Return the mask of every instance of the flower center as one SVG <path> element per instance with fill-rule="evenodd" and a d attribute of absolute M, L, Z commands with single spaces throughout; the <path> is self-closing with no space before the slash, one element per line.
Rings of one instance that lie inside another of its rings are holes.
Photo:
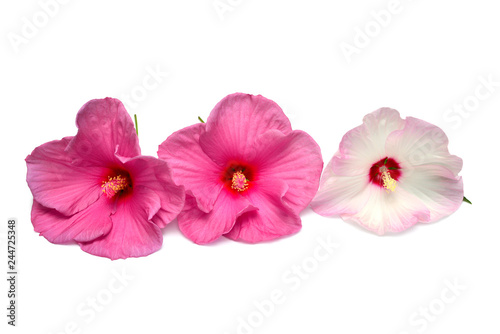
<path fill-rule="evenodd" d="M 113 177 L 109 176 L 107 181 L 103 181 L 101 186 L 102 188 L 103 193 L 105 193 L 108 198 L 112 198 L 117 194 L 115 193 L 121 192 L 125 190 L 129 187 L 131 187 L 131 182 L 129 177 L 127 176 L 118 175 Z"/>
<path fill-rule="evenodd" d="M 401 175 L 401 168 L 398 162 L 391 158 L 385 157 L 387 158 L 382 159 L 371 166 L 369 174 L 370 182 L 379 186 L 385 189 L 388 193 L 396 190 L 398 180 Z"/>
<path fill-rule="evenodd" d="M 232 179 L 231 188 L 239 192 L 243 191 L 247 189 L 248 189 L 248 180 L 244 174 L 240 171 L 238 171 L 233 174 Z"/>
<path fill-rule="evenodd" d="M 224 185 L 227 190 L 231 192 L 235 195 L 240 194 L 252 188 L 252 183 L 257 180 L 257 175 L 255 166 L 242 161 L 233 160 L 228 162 L 224 169 L 221 172 L 220 176 L 220 180 Z"/>

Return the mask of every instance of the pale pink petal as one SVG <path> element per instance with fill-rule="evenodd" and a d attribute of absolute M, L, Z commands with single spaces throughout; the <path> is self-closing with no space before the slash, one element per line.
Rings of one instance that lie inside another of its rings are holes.
<path fill-rule="evenodd" d="M 115 154 L 126 157 L 133 157 L 141 154 L 137 136 L 132 119 L 125 109 L 123 105 L 118 99 L 109 98 L 92 100 L 86 103 L 79 111 L 77 115 L 76 122 L 78 129 L 78 133 L 71 142 L 68 148 L 68 153 L 78 159 L 78 163 L 82 165 L 100 165 L 112 163 L 116 161 Z"/>
<path fill-rule="evenodd" d="M 433 222 L 454 212 L 459 208 L 463 200 L 464 195 L 462 178 L 457 176 L 450 170 L 439 165 L 424 165 L 415 167 L 410 172 L 403 174 L 399 188 L 403 188 L 418 198 L 430 211 L 430 222 Z"/>
<path fill-rule="evenodd" d="M 215 164 L 203 151 L 200 146 L 200 136 L 204 131 L 205 124 L 200 123 L 185 128 L 174 133 L 170 136 L 159 146 L 158 153 L 159 158 L 166 161 L 171 168 L 173 177 L 176 183 L 185 187 L 186 193 L 195 197 L 197 201 L 199 209 L 207 213 L 211 211 L 223 185 L 220 179 L 222 175 L 222 168 Z"/>
<path fill-rule="evenodd" d="M 228 232 L 225 236 L 233 240 L 237 240 L 254 243 L 271 240 L 298 232 L 301 228 L 301 221 L 298 215 L 284 202 L 283 197 L 289 189 L 283 181 L 276 180 L 270 183 L 264 183 L 256 182 L 250 192 L 245 192 L 245 196 L 259 210 L 247 212 L 240 216 L 236 221 L 232 230 Z"/>
<path fill-rule="evenodd" d="M 391 132 L 404 128 L 405 121 L 400 118 L 399 112 L 393 109 L 387 108 L 381 108 L 363 117 L 363 124 L 349 131 L 344 135 L 339 147 L 340 156 L 334 158 L 333 169 L 336 174 L 350 176 L 359 175 L 364 173 L 369 170 L 372 164 L 386 157 L 385 146 L 387 138 Z"/>
<path fill-rule="evenodd" d="M 183 186 L 177 186 L 172 179 L 171 170 L 165 161 L 153 157 L 145 156 L 139 156 L 129 159 L 124 159 L 124 168 L 131 174 L 133 186 L 143 186 L 155 191 L 160 198 L 161 206 L 158 212 L 153 218 L 153 222 L 162 229 L 164 227 L 178 216 L 184 205 L 185 194 Z"/>
<path fill-rule="evenodd" d="M 74 240 L 78 242 L 88 242 L 107 234 L 111 228 L 112 224 L 110 216 L 113 212 L 114 202 L 110 200 L 105 196 L 101 196 L 99 200 L 94 203 L 87 208 L 71 216 L 66 216 L 55 210 L 43 206 L 34 200 L 31 215 L 31 219 L 35 231 L 39 233 L 52 243 L 66 243 Z"/>
<path fill-rule="evenodd" d="M 39 202 L 42 206 L 55 209 L 64 215 L 69 216 L 86 208 L 91 204 L 98 200 L 102 193 L 101 186 L 103 180 L 110 170 L 103 166 L 97 166 L 79 167 L 67 154 L 65 150 L 73 137 L 67 137 L 60 140 L 52 141 L 44 144 L 38 147 L 26 158 L 27 168 L 27 183 L 33 194 L 35 201 Z"/>
<path fill-rule="evenodd" d="M 206 133 L 202 134 L 200 138 L 200 144 L 206 154 L 220 165 L 224 165 L 231 160 L 241 160 L 247 158 L 254 142 L 259 136 L 269 130 L 275 129 L 285 134 L 292 132 L 289 120 L 278 105 L 274 102 L 259 95 L 256 96 L 247 94 L 235 93 L 226 97 L 219 102 L 212 111 L 206 123 Z"/>
<path fill-rule="evenodd" d="M 89 243 L 81 243 L 80 246 L 84 251 L 94 255 L 115 259 L 146 256 L 160 249 L 162 244 L 163 237 L 160 228 L 154 224 L 151 220 L 161 207 L 161 201 L 158 195 L 154 191 L 143 186 L 134 186 L 132 193 L 126 197 L 118 199 L 117 204 L 116 211 L 111 217 L 113 225 L 108 234 Z"/>
<path fill-rule="evenodd" d="M 333 158 L 326 167 L 321 179 L 320 188 L 311 203 L 312 209 L 317 213 L 324 216 L 330 216 L 344 214 L 354 214 L 360 211 L 366 204 L 369 199 L 370 194 L 369 187 L 369 178 L 367 174 L 362 175 L 348 176 L 336 175 L 333 170 Z"/>
<path fill-rule="evenodd" d="M 257 167 L 258 171 L 258 180 L 262 183 L 273 182 L 276 180 L 281 180 L 289 187 L 283 198 L 284 202 L 297 213 L 303 210 L 310 202 L 317 191 L 323 165 L 323 162 L 320 149 L 316 142 L 305 132 L 296 130 L 286 135 L 279 131 L 275 130 L 270 130 L 259 137 L 255 144 L 255 158 L 249 162 Z"/>
<path fill-rule="evenodd" d="M 368 201 L 360 211 L 354 214 L 341 214 L 342 219 L 346 221 L 355 221 L 367 229 L 372 231 L 380 235 L 389 232 L 400 232 L 410 227 L 419 222 L 428 222 L 430 218 L 430 214 L 428 208 L 417 198 L 412 194 L 399 187 L 393 192 L 387 192 L 382 188 L 370 183 L 369 188 L 370 193 Z"/>
<path fill-rule="evenodd" d="M 444 166 L 450 170 L 457 176 L 462 168 L 462 159 L 449 153 L 448 148 L 448 139 L 445 133 L 438 127 L 419 119 L 408 117 L 404 128 L 390 134 L 385 147 L 388 156 L 395 156 L 399 160 L 402 167 L 407 169 L 411 166 L 424 165 L 428 164 Z"/>
<path fill-rule="evenodd" d="M 215 240 L 224 234 L 231 230 L 237 218 L 246 212 L 250 211 L 255 209 L 246 198 L 225 189 L 220 193 L 213 210 L 208 213 L 199 210 L 195 203 L 195 199 L 191 196 L 187 196 L 186 201 L 187 210 L 180 213 L 178 217 L 178 222 L 181 232 L 188 238 L 198 244 L 206 244 Z"/>

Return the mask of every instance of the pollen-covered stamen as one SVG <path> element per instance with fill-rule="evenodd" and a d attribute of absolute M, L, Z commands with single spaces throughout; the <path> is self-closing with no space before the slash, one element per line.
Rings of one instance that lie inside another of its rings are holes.
<path fill-rule="evenodd" d="M 108 176 L 108 181 L 103 181 L 103 184 L 101 185 L 103 193 L 105 193 L 108 198 L 112 198 L 117 193 L 125 189 L 130 186 L 130 180 L 128 177 L 124 177 L 120 175 L 114 177 Z"/>
<path fill-rule="evenodd" d="M 389 193 L 395 191 L 403 172 L 402 166 L 393 158 L 389 157 L 385 157 L 378 161 L 373 164 L 369 171 L 369 181 L 373 184 L 378 186 L 384 189 Z"/>
<path fill-rule="evenodd" d="M 241 171 L 238 171 L 233 174 L 231 188 L 240 192 L 245 190 L 248 189 L 248 180 L 245 176 Z"/>
<path fill-rule="evenodd" d="M 396 189 L 397 185 L 397 181 L 392 178 L 390 174 L 388 169 L 384 166 L 383 165 L 380 169 L 380 171 L 382 175 L 383 186 L 386 190 L 388 192 L 394 192 Z"/>

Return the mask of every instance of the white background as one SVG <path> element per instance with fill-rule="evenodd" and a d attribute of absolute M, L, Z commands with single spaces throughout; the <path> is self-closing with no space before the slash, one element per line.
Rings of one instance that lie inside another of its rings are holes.
<path fill-rule="evenodd" d="M 37 0 L 11 2 L 3 1 L 0 7 L 1 36 L 0 89 L 1 127 L 1 246 L 1 268 L 6 268 L 6 224 L 9 217 L 18 219 L 18 328 L 6 326 L 7 280 L 0 283 L 2 334 L 8 327 L 8 333 L 276 333 L 499 333 L 500 302 L 498 191 L 500 186 L 498 168 L 500 82 L 499 9 L 492 0 L 457 1 L 401 0 L 397 11 L 382 28 L 370 13 L 388 9 L 390 1 L 309 1 L 221 0 L 231 8 L 220 16 L 210 1 L 73 1 L 50 8 L 52 16 L 47 16 Z M 364 115 L 382 106 L 397 108 L 403 117 L 414 116 L 441 126 L 450 138 L 450 152 L 464 158 L 463 176 L 466 194 L 474 205 L 463 204 L 456 213 L 432 225 L 419 225 L 400 235 L 380 237 L 337 218 L 324 218 L 307 209 L 301 214 L 303 228 L 298 234 L 269 243 L 250 245 L 224 239 L 207 246 L 194 245 L 179 232 L 175 221 L 164 230 L 163 249 L 145 258 L 114 261 L 85 254 L 78 246 L 52 244 L 34 232 L 30 220 L 32 196 L 25 182 L 26 168 L 24 159 L 37 145 L 77 133 L 74 123 L 77 110 L 91 98 L 136 96 L 127 106 L 130 113 L 138 115 L 142 154 L 156 155 L 157 146 L 175 131 L 205 118 L 220 99 L 233 92 L 261 94 L 277 102 L 291 119 L 293 128 L 307 131 L 319 143 L 326 164 L 337 149 L 343 133 L 360 124 Z M 330 255 L 322 250 L 322 262 L 313 257 L 321 241 L 340 244 Z M 355 46 L 360 46 L 349 62 L 341 50 L 342 42 Z M 360 44 L 359 29 L 372 28 L 367 46 Z M 125 286 L 114 280 L 114 272 L 125 271 L 130 277 Z M 284 295 L 272 308 L 267 301 L 275 289 Z M 461 115 L 449 109 L 466 101 L 470 110 Z M 310 272 L 302 277 L 290 271 L 294 265 Z M 159 76 L 157 83 L 149 78 L 149 71 L 169 72 Z M 93 311 L 87 303 L 95 297 L 100 311 Z M 489 89 L 480 82 L 489 78 L 497 84 Z M 462 286 L 455 294 L 447 288 L 448 283 Z M 40 26 L 30 32 L 27 21 Z M 268 305 L 262 313 L 255 303 Z M 16 47 L 10 40 L 24 38 Z M 428 320 L 420 314 L 429 308 Z M 148 90 L 140 87 L 148 80 Z M 482 99 L 474 97 L 478 88 Z"/>

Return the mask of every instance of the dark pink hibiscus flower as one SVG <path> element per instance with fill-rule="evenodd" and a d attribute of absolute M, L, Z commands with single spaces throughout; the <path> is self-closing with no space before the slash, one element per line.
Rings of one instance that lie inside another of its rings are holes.
<path fill-rule="evenodd" d="M 132 120 L 119 100 L 107 98 L 88 101 L 79 111 L 76 118 L 78 130 L 76 136 L 48 142 L 38 147 L 26 158 L 27 166 L 27 183 L 34 197 L 31 217 L 34 229 L 52 243 L 60 243 L 77 242 L 85 252 L 113 259 L 145 256 L 154 252 L 161 248 L 163 236 L 160 229 L 166 225 L 176 217 L 183 207 L 185 194 L 183 188 L 174 184 L 168 164 L 156 158 L 141 155 L 138 139 Z"/>
<path fill-rule="evenodd" d="M 231 239 L 254 243 L 296 233 L 301 227 L 300 213 L 311 201 L 317 190 L 323 163 L 319 146 L 307 133 L 291 129 L 290 122 L 277 104 L 261 96 L 237 93 L 228 96 L 217 104 L 205 124 L 195 124 L 174 133 L 159 147 L 158 155 L 172 167 L 174 180 L 186 188 L 186 207 L 178 216 L 180 230 L 191 240 L 199 244 L 209 243 L 223 235 Z"/>

